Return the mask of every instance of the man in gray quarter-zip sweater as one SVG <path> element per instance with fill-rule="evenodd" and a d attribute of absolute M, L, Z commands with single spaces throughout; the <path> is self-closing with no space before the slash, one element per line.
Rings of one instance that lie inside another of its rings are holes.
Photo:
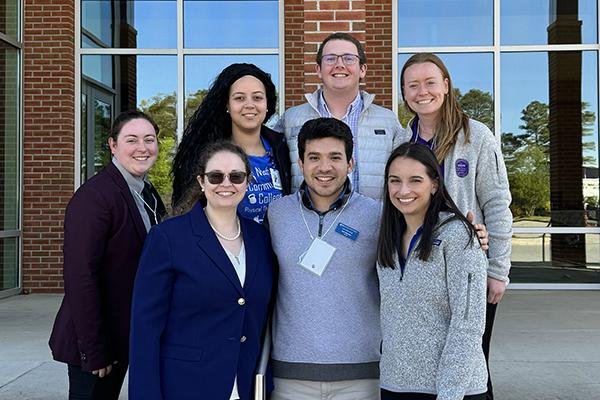
<path fill-rule="evenodd" d="M 355 192 L 347 176 L 352 170 L 352 133 L 346 124 L 334 118 L 320 118 L 305 123 L 298 136 L 299 164 L 304 180 L 298 192 L 274 201 L 269 207 L 267 215 L 274 249 L 280 265 L 277 300 L 273 321 L 273 347 L 271 352 L 275 387 L 271 400 L 298 400 L 326 398 L 336 400 L 379 399 L 380 324 L 379 317 L 379 291 L 375 266 L 377 238 L 381 208 L 379 202 Z"/>

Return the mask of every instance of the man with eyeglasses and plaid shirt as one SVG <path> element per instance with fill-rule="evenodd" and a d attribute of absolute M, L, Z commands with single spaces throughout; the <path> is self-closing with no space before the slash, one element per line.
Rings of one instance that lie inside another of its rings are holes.
<path fill-rule="evenodd" d="M 306 121 L 321 117 L 333 117 L 346 123 L 351 129 L 355 145 L 353 157 L 356 161 L 355 167 L 350 177 L 353 187 L 357 192 L 375 199 L 381 199 L 383 184 L 383 173 L 386 160 L 394 148 L 400 144 L 400 135 L 402 128 L 395 113 L 373 103 L 375 96 L 359 89 L 360 81 L 365 77 L 367 69 L 367 58 L 362 44 L 349 33 L 339 32 L 330 35 L 320 44 L 316 59 L 316 71 L 322 82 L 321 88 L 310 94 L 306 94 L 307 103 L 287 109 L 274 129 L 284 133 L 290 149 L 291 160 L 298 160 L 297 137 L 301 127 Z M 297 190 L 302 181 L 302 173 L 294 162 L 292 168 L 292 191 Z"/>

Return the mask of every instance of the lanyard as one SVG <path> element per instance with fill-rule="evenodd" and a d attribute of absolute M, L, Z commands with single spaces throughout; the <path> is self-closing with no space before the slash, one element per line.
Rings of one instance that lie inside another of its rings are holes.
<path fill-rule="evenodd" d="M 296 193 L 298 194 L 299 206 L 300 213 L 308 233 L 310 237 L 314 240 L 316 238 L 312 234 L 310 230 L 306 219 L 304 213 L 302 205 L 302 199 L 300 194 L 300 190 Z M 331 229 L 334 225 L 335 223 L 342 214 L 345 208 L 349 202 L 352 195 L 352 192 L 349 197 L 344 204 L 341 209 L 339 213 L 335 218 L 329 227 L 320 237 L 322 240 Z"/>
<path fill-rule="evenodd" d="M 159 223 L 157 218 L 156 209 L 156 208 L 152 208 L 143 198 L 137 191 L 133 190 L 133 191 L 137 196 L 143 203 L 150 212 L 152 212 L 154 218 L 155 224 L 158 224 Z M 157 201 L 156 203 L 156 207 L 157 207 L 158 203 Z"/>

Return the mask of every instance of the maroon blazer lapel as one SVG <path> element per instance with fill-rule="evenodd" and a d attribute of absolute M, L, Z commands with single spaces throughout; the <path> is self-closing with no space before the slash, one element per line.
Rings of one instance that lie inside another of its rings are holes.
<path fill-rule="evenodd" d="M 135 229 L 142 241 L 146 239 L 147 232 L 141 216 L 130 189 L 121 173 L 112 162 L 105 168 L 119 188 L 126 203 L 135 226 Z"/>

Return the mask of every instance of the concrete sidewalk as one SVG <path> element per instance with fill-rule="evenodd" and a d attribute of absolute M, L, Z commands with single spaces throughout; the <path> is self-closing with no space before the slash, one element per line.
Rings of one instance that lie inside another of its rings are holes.
<path fill-rule="evenodd" d="M 510 290 L 499 308 L 494 332 L 491 368 L 497 400 L 600 400 L 600 292 L 570 291 L 538 291 Z M 47 343 L 52 324 L 61 299 L 61 295 L 43 295 L 16 296 L 0 300 L 0 400 L 51 400 L 66 399 L 67 381 L 65 365 L 52 361 Z M 121 399 L 127 399 L 125 386 Z"/>

